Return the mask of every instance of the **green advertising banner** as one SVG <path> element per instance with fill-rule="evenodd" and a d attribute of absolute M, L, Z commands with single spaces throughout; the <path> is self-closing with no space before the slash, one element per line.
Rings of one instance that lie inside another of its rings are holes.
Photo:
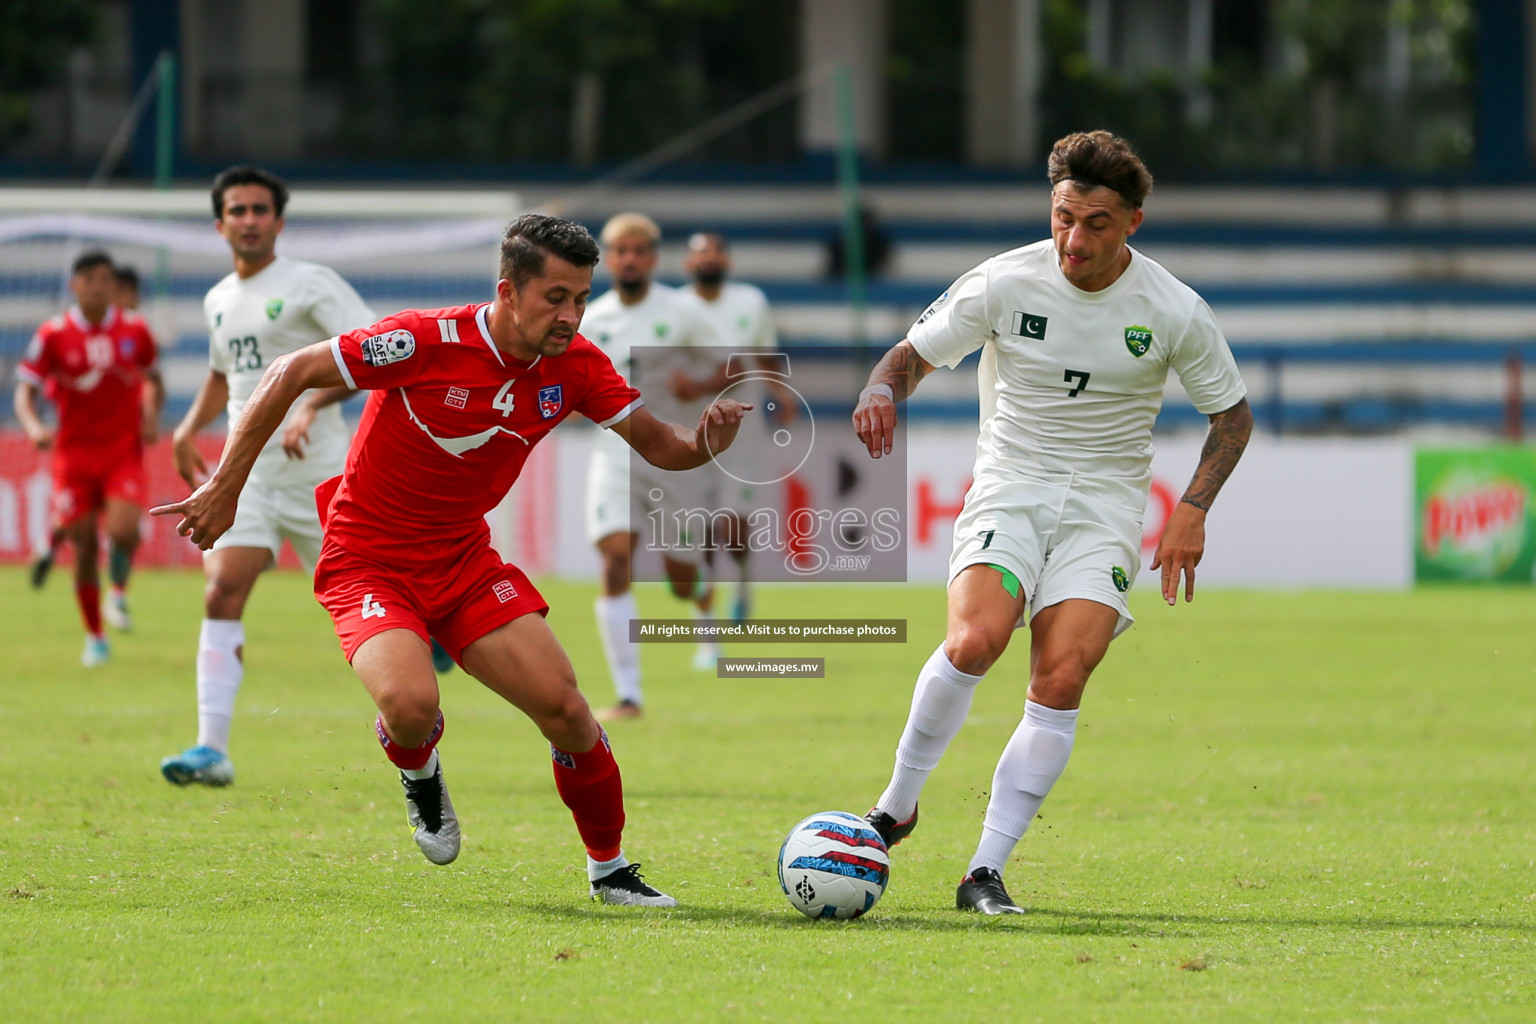
<path fill-rule="evenodd" d="M 1536 583 L 1536 461 L 1536 448 L 1513 446 L 1417 450 L 1415 462 L 1415 580 L 1422 582 L 1466 581 Z"/>

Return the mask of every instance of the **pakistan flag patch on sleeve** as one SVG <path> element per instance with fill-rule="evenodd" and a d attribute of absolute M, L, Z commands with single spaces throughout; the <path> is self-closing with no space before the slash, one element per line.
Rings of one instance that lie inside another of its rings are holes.
<path fill-rule="evenodd" d="M 1125 328 L 1124 333 L 1125 344 L 1132 355 L 1139 358 L 1145 355 L 1150 349 L 1154 339 L 1152 329 L 1139 325 L 1133 325 Z"/>

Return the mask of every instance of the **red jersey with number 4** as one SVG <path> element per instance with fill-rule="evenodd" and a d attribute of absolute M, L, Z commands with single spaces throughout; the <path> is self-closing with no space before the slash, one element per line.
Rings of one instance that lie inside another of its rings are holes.
<path fill-rule="evenodd" d="M 507 495 L 533 447 L 567 416 L 576 411 L 605 427 L 622 420 L 641 404 L 640 394 L 622 378 L 602 351 L 578 334 L 562 355 L 521 362 L 495 348 L 487 322 L 490 303 L 431 311 L 405 311 L 332 340 L 332 353 L 348 387 L 372 390 L 350 448 L 344 474 L 328 505 L 326 540 L 381 563 L 440 563 L 444 555 L 470 541 L 489 541 L 485 516 Z"/>
<path fill-rule="evenodd" d="M 54 445 L 59 454 L 85 452 L 98 455 L 102 449 L 119 448 L 136 452 L 140 449 L 142 407 L 141 398 L 145 371 L 156 366 L 157 348 L 148 327 L 138 314 L 111 306 L 101 324 L 90 324 L 77 307 L 44 323 L 34 336 L 17 368 L 18 377 L 42 388 L 52 382 L 49 396 L 56 402 L 59 421 Z"/>

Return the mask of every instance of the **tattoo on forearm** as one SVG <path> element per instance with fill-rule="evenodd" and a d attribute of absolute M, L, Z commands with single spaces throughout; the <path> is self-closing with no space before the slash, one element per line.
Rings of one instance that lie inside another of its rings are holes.
<path fill-rule="evenodd" d="M 1235 407 L 1210 417 L 1210 426 L 1195 474 L 1181 501 L 1203 510 L 1209 509 L 1217 494 L 1236 466 L 1249 440 L 1253 423 L 1251 410 L 1247 400 L 1243 398 Z"/>
<path fill-rule="evenodd" d="M 909 396 L 930 369 L 910 345 L 904 341 L 891 348 L 871 372 L 867 386 L 885 384 L 891 387 L 895 398 L 899 401 Z"/>

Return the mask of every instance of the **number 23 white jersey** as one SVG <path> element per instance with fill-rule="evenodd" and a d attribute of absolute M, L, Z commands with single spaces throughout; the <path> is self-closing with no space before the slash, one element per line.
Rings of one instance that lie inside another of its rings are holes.
<path fill-rule="evenodd" d="M 228 416 L 232 428 L 268 365 L 282 355 L 375 322 L 378 318 L 339 273 L 321 265 L 279 257 L 259 272 L 244 280 L 232 272 L 216 284 L 205 296 L 204 309 L 209 331 L 211 369 L 225 375 L 229 385 Z M 350 438 L 338 404 L 320 410 L 311 426 L 304 460 L 289 459 L 281 449 L 282 427 L 275 431 L 253 467 L 250 479 L 268 487 L 311 487 L 341 472 Z"/>
<path fill-rule="evenodd" d="M 1114 283 L 1097 293 L 1080 290 L 1061 274 L 1053 242 L 1049 239 L 995 256 L 959 278 L 912 326 L 907 339 L 928 363 L 952 368 L 965 356 L 986 344 L 980 374 L 982 421 L 975 473 L 1071 474 L 1073 485 L 1141 510 L 1150 484 L 1151 429 L 1162 403 L 1169 368 L 1175 370 L 1196 408 L 1205 415 L 1225 411 L 1247 394 L 1229 348 L 1206 302 L 1164 268 L 1133 249 L 1131 263 Z"/>

